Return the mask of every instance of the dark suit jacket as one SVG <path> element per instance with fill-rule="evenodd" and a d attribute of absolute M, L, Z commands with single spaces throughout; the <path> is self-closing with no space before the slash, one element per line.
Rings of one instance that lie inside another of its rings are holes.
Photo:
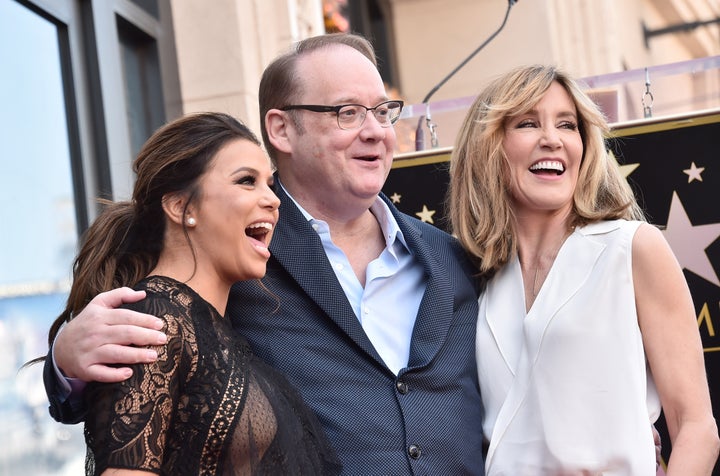
<path fill-rule="evenodd" d="M 482 411 L 475 360 L 475 332 L 478 313 L 476 285 L 469 276 L 473 273 L 457 241 L 437 228 L 401 213 L 384 197 L 399 224 L 409 246 L 425 269 L 428 284 L 417 317 L 413 333 L 408 366 L 397 377 L 386 367 L 361 327 L 325 254 L 319 237 L 280 186 L 276 188 L 281 201 L 279 222 L 270 247 L 272 254 L 263 283 L 267 289 L 262 289 L 257 282 L 238 282 L 231 291 L 227 312 L 234 324 L 250 341 L 255 352 L 287 375 L 319 417 L 344 466 L 346 475 L 456 475 L 483 474 L 481 417 Z"/>
<path fill-rule="evenodd" d="M 330 265 L 317 234 L 280 186 L 276 191 L 281 200 L 280 218 L 270 248 L 272 254 L 262 286 L 256 281 L 235 283 L 231 291 L 227 312 L 236 328 L 248 338 L 256 354 L 287 375 L 319 417 L 344 466 L 344 474 L 369 476 L 378 475 L 483 475 L 482 434 L 481 424 L 482 412 L 475 360 L 475 332 L 478 313 L 476 283 L 471 279 L 472 270 L 456 240 L 437 228 L 401 213 L 385 198 L 411 249 L 425 268 L 427 284 L 413 331 L 408 367 L 396 377 L 385 365 L 361 327 Z M 51 364 L 46 363 L 45 382 L 51 404 L 51 414 L 60 421 L 75 422 L 83 419 L 78 409 L 57 400 Z"/>

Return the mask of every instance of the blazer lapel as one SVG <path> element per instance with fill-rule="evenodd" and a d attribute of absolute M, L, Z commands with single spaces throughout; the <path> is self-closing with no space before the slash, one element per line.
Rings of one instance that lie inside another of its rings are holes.
<path fill-rule="evenodd" d="M 274 237 L 269 247 L 273 260 L 286 270 L 309 297 L 324 311 L 328 318 L 336 324 L 355 342 L 366 352 L 375 358 L 380 364 L 385 365 L 362 328 L 328 260 L 319 237 L 300 210 L 281 187 L 277 186 L 275 191 L 281 201 L 280 218 L 274 232 Z M 281 307 L 283 294 L 279 294 Z"/>
<path fill-rule="evenodd" d="M 426 289 L 420 304 L 413 331 L 409 356 L 408 367 L 420 367 L 429 363 L 437 353 L 444 343 L 454 314 L 453 309 L 455 293 L 450 282 L 448 267 L 442 260 L 454 259 L 450 256 L 437 256 L 437 250 L 432 249 L 428 243 L 423 237 L 421 230 L 413 220 L 399 212 L 383 195 L 382 197 L 388 204 L 403 234 L 410 249 L 424 268 L 427 279 Z"/>

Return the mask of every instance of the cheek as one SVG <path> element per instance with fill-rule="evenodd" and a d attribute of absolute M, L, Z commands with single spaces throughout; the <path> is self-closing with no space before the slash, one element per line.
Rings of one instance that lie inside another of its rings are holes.
<path fill-rule="evenodd" d="M 519 184 L 519 173 L 512 166 L 508 167 L 503 176 L 504 178 L 503 180 L 506 192 L 509 197 L 515 197 L 518 190 L 521 188 Z"/>
<path fill-rule="evenodd" d="M 502 148 L 505 153 L 507 167 L 512 171 L 517 167 L 526 163 L 533 149 L 533 145 L 530 140 L 517 134 L 513 134 L 512 136 L 507 138 L 503 143 Z"/>
<path fill-rule="evenodd" d="M 395 126 L 391 126 L 386 129 L 386 133 L 384 141 L 386 145 L 390 150 L 394 149 L 395 144 L 397 140 L 397 133 L 394 127 Z"/>
<path fill-rule="evenodd" d="M 568 151 L 572 158 L 578 162 L 578 163 L 582 161 L 584 150 L 584 145 L 581 137 L 578 135 L 573 137 L 566 142 L 566 147 Z"/>

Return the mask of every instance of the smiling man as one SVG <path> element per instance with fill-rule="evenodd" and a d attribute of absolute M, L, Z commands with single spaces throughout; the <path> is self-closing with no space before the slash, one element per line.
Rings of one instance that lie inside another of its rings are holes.
<path fill-rule="evenodd" d="M 277 170 L 276 191 L 281 201 L 281 217 L 275 231 L 263 289 L 255 283 L 236 283 L 231 290 L 227 313 L 236 329 L 247 337 L 256 353 L 287 375 L 320 419 L 343 464 L 345 474 L 380 475 L 483 474 L 482 437 L 482 409 L 475 362 L 475 330 L 478 286 L 458 242 L 441 230 L 400 213 L 380 192 L 391 167 L 396 138 L 393 126 L 402 109 L 402 102 L 387 97 L 371 45 L 358 35 L 332 34 L 307 39 L 274 61 L 263 74 L 259 95 L 263 139 Z M 117 344 L 150 345 L 162 337 L 152 328 L 153 316 L 118 313 L 112 306 L 137 297 L 120 289 L 95 300 L 64 329 L 54 348 L 58 366 L 68 374 L 87 380 L 128 378 L 129 368 L 107 367 L 108 363 L 132 364 L 154 358 L 146 350 Z M 57 411 L 68 410 L 70 400 L 56 406 Z"/>

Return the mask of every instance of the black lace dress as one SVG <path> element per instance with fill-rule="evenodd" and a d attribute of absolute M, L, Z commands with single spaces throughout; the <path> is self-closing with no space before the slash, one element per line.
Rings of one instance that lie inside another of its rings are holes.
<path fill-rule="evenodd" d="M 253 354 L 247 343 L 215 309 L 187 286 L 169 278 L 154 276 L 141 281 L 135 288 L 147 291 L 147 299 L 125 307 L 164 318 L 169 339 L 168 345 L 158 347 L 159 357 L 154 364 L 133 366 L 133 376 L 129 380 L 114 384 L 91 383 L 84 392 L 88 407 L 85 429 L 87 447 L 86 474 L 99 474 L 107 468 L 139 469 L 165 475 L 319 475 L 339 473 L 340 465 L 313 413 L 303 402 L 299 394 L 284 377 Z"/>

